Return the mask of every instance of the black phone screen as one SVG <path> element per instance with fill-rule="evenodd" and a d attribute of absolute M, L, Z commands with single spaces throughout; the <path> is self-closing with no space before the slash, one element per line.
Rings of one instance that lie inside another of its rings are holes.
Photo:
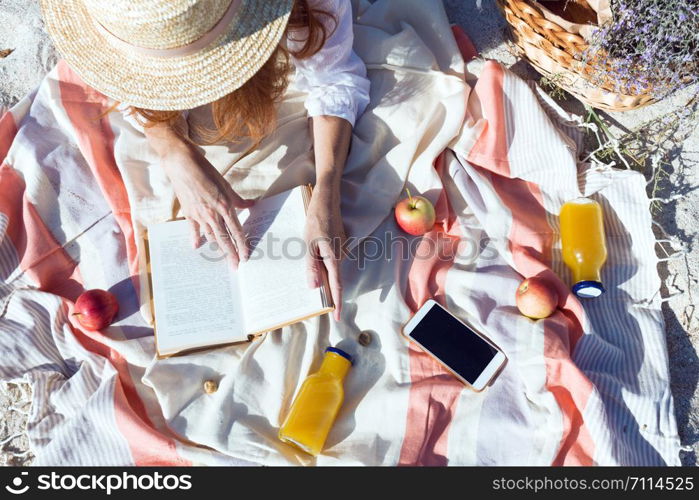
<path fill-rule="evenodd" d="M 470 383 L 473 384 L 491 361 L 498 351 L 440 306 L 434 305 L 416 326 L 409 335 L 451 369 Z"/>

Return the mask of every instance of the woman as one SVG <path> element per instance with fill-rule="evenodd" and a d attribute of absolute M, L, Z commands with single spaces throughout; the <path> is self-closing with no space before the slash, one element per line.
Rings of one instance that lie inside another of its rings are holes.
<path fill-rule="evenodd" d="M 257 142 L 275 129 L 275 106 L 286 90 L 293 64 L 298 86 L 309 93 L 305 103 L 311 122 L 317 183 L 307 212 L 306 237 L 310 250 L 308 275 L 310 286 L 319 287 L 321 267 L 326 269 L 339 321 L 341 299 L 340 256 L 336 242 L 344 237 L 340 208 L 340 181 L 349 146 L 352 126 L 367 104 L 369 85 L 363 63 L 352 51 L 352 17 L 349 0 L 130 0 L 116 3 L 108 0 L 41 0 L 46 26 L 63 57 L 88 84 L 119 102 L 132 106 L 132 112 L 142 121 L 149 144 L 157 154 L 192 229 L 194 242 L 199 242 L 202 232 L 208 241 L 215 241 L 230 254 L 234 262 L 247 259 L 249 251 L 234 209 L 249 206 L 252 202 L 241 198 L 190 141 L 186 110 L 209 104 L 215 128 L 194 131 L 209 142 L 238 141 L 247 138 Z"/>

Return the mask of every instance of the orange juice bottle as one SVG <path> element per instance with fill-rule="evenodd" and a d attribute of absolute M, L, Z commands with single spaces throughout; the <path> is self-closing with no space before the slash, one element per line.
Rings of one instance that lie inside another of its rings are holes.
<path fill-rule="evenodd" d="M 607 258 L 602 210 L 601 206 L 596 201 L 586 198 L 578 198 L 564 204 L 561 210 L 560 219 L 563 260 L 570 269 L 573 275 L 573 283 L 572 290 L 578 297 L 585 298 L 597 297 L 605 292 L 601 279 L 601 269 Z"/>
<path fill-rule="evenodd" d="M 317 372 L 309 375 L 303 383 L 279 432 L 279 439 L 283 441 L 294 445 L 308 453 L 315 456 L 321 452 L 329 432 L 333 424 L 344 399 L 343 381 L 352 364 L 352 357 L 340 349 L 333 347 L 328 347 L 325 351 L 325 356 L 320 368 Z"/>

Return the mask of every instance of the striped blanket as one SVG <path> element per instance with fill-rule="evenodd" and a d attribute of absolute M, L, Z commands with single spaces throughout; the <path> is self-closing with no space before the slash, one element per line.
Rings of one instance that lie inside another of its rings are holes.
<path fill-rule="evenodd" d="M 501 465 L 678 464 L 679 443 L 670 389 L 649 205 L 642 176 L 630 171 L 589 169 L 575 162 L 580 137 L 573 120 L 538 92 L 496 63 L 479 64 L 479 78 L 471 80 L 464 61 L 474 55 L 468 39 L 457 30 L 454 37 L 438 0 L 354 1 L 356 50 L 367 64 L 372 84 L 372 104 L 356 126 L 343 185 L 343 215 L 351 244 L 343 269 L 345 304 L 341 323 L 323 316 L 273 332 L 254 342 L 157 361 L 145 274 L 144 227 L 171 216 L 173 194 L 137 123 L 123 111 L 105 113 L 112 104 L 60 62 L 35 92 L 0 118 L 0 378 L 30 381 L 34 398 L 27 431 L 39 465 L 154 465 L 227 464 Z M 253 151 L 245 145 L 206 146 L 207 157 L 244 197 L 271 194 L 313 179 L 312 153 L 302 96 L 292 84 L 279 110 L 279 129 Z M 400 326 L 430 296 L 490 335 L 510 361 L 493 386 L 479 394 L 466 389 L 400 334 Z M 331 343 L 353 350 L 358 360 L 347 379 L 345 402 L 322 455 L 312 459 L 279 442 L 275 434 L 301 380 L 317 366 L 323 348 Z M 564 201 L 582 194 L 599 200 L 604 208 L 610 255 L 603 276 L 609 292 L 599 299 L 582 303 L 569 293 L 570 276 L 561 261 L 557 214 Z M 514 291 L 523 277 L 543 274 L 555 282 L 562 297 L 559 310 L 547 320 L 532 321 L 516 313 Z M 420 238 L 406 238 L 390 215 L 406 184 L 435 202 L 438 220 L 434 230 Z M 85 331 L 70 316 L 75 298 L 86 288 L 110 289 L 121 305 L 117 323 L 100 332 Z M 202 382 L 217 379 L 219 391 L 207 395 Z M 371 343 L 363 347 L 356 342 L 359 332 L 370 333 Z"/>

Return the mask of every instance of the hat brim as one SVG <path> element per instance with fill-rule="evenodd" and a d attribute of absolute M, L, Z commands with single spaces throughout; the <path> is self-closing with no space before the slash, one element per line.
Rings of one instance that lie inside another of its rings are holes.
<path fill-rule="evenodd" d="M 120 50 L 105 39 L 95 26 L 91 17 L 81 0 L 40 0 L 46 27 L 61 55 L 85 82 L 112 99 L 129 105 L 152 110 L 186 110 L 212 102 L 238 89 L 256 73 L 273 53 L 285 32 L 294 0 L 243 0 L 241 7 L 230 23 L 230 29 L 208 47 L 194 54 L 178 57 L 154 57 Z"/>

